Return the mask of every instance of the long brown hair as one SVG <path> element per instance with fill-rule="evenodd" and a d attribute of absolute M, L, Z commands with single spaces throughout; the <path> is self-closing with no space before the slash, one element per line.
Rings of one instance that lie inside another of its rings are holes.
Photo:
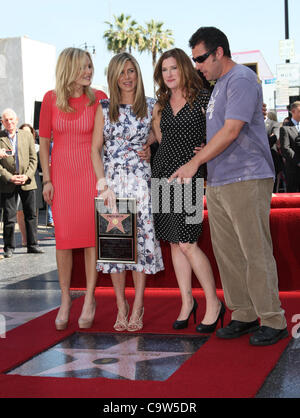
<path fill-rule="evenodd" d="M 156 92 L 157 99 L 161 109 L 163 109 L 166 105 L 169 100 L 171 92 L 165 84 L 163 79 L 162 70 L 162 65 L 164 60 L 172 57 L 175 59 L 180 72 L 181 76 L 180 86 L 185 93 L 185 98 L 191 107 L 199 94 L 199 92 L 203 87 L 203 83 L 192 63 L 188 55 L 182 50 L 178 48 L 174 48 L 163 53 L 159 59 L 155 68 L 154 75 L 154 80 L 158 87 L 158 89 Z"/>
<path fill-rule="evenodd" d="M 147 116 L 147 106 L 143 82 L 141 73 L 139 65 L 135 58 L 131 54 L 124 52 L 116 55 L 112 58 L 109 64 L 107 76 L 110 100 L 109 115 L 111 122 L 117 122 L 119 117 L 119 107 L 121 103 L 121 93 L 118 84 L 118 80 L 122 72 L 127 61 L 131 61 L 136 70 L 137 74 L 137 84 L 135 97 L 134 102 L 132 108 L 135 115 L 139 118 L 143 118 Z"/>

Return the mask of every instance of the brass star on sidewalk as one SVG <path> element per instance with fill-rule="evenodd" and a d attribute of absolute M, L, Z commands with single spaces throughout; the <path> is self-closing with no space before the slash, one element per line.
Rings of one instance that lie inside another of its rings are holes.
<path fill-rule="evenodd" d="M 139 350 L 138 343 L 140 337 L 135 337 L 105 349 L 81 349 L 83 348 L 72 349 L 56 348 L 55 350 L 67 356 L 71 356 L 74 360 L 72 361 L 44 371 L 35 375 L 37 376 L 48 376 L 61 373 L 76 372 L 95 368 L 103 370 L 117 376 L 119 378 L 125 378 L 131 380 L 136 380 L 136 369 L 138 363 L 153 360 L 177 356 L 189 356 L 193 354 L 192 352 L 172 352 L 150 351 Z M 23 373 L 19 370 L 15 370 L 14 373 Z"/>

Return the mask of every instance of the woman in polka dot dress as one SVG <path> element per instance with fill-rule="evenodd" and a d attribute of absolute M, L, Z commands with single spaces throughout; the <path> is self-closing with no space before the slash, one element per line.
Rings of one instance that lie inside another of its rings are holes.
<path fill-rule="evenodd" d="M 154 78 L 159 88 L 157 92 L 158 101 L 154 107 L 153 116 L 153 129 L 160 144 L 153 162 L 152 173 L 152 194 L 153 198 L 156 238 L 170 242 L 173 265 L 182 297 L 182 307 L 177 320 L 173 323 L 173 328 L 178 329 L 186 328 L 192 313 L 196 321 L 197 301 L 192 297 L 191 279 L 193 270 L 205 293 L 206 299 L 206 313 L 200 325 L 196 328 L 198 332 L 213 332 L 220 318 L 224 316 L 225 308 L 216 295 L 215 283 L 209 260 L 196 243 L 202 231 L 202 214 L 197 214 L 197 205 L 202 207 L 202 195 L 199 187 L 204 176 L 204 166 L 200 167 L 189 186 L 175 184 L 174 188 L 164 189 L 171 174 L 188 161 L 194 156 L 195 149 L 205 142 L 206 128 L 205 114 L 209 99 L 209 92 L 203 89 L 203 84 L 192 64 L 190 58 L 180 49 L 176 48 L 164 53 L 159 60 L 155 69 Z"/>

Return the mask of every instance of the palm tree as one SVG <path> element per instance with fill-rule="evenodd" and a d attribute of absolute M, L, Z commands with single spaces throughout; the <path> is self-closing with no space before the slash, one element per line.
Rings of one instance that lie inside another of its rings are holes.
<path fill-rule="evenodd" d="M 153 71 L 157 61 L 157 55 L 168 49 L 175 44 L 174 43 L 173 33 L 170 29 L 163 30 L 162 27 L 165 24 L 162 22 L 156 22 L 152 19 L 150 22 L 146 22 L 146 28 L 140 27 L 141 32 L 143 33 L 143 37 L 139 41 L 139 51 L 147 51 L 152 54 L 152 59 Z"/>
<path fill-rule="evenodd" d="M 131 16 L 129 15 L 125 16 L 123 13 L 118 17 L 114 15 L 114 23 L 104 22 L 109 25 L 109 29 L 105 31 L 103 37 L 106 41 L 108 50 L 112 51 L 115 53 L 123 52 L 127 50 L 131 53 L 133 49 L 137 49 L 140 42 L 140 31 L 135 20 L 131 20 Z"/>

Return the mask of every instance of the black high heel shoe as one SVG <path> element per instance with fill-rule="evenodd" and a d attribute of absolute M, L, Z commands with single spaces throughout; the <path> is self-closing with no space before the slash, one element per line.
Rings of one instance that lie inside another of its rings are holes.
<path fill-rule="evenodd" d="M 220 319 L 221 323 L 221 328 L 223 328 L 224 320 L 224 316 L 226 312 L 226 310 L 225 306 L 222 301 L 221 304 L 221 306 L 219 314 L 216 321 L 212 324 L 207 325 L 205 324 L 200 323 L 196 328 L 196 331 L 200 333 L 206 333 L 204 334 L 212 333 L 214 332 L 216 328 L 219 321 Z"/>
<path fill-rule="evenodd" d="M 194 318 L 194 323 L 196 323 L 196 310 L 197 312 L 198 305 L 197 301 L 193 298 L 194 303 L 193 306 L 193 307 L 187 319 L 185 320 L 176 320 L 173 324 L 173 329 L 183 329 L 188 327 L 189 319 L 192 314 L 193 314 Z"/>

